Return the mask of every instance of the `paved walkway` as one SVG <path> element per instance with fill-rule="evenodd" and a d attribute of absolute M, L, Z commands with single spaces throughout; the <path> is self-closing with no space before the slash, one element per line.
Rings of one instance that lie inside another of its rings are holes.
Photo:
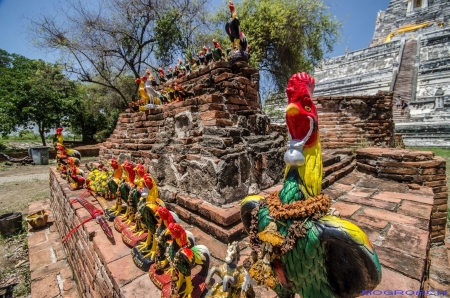
<path fill-rule="evenodd" d="M 433 194 L 429 188 L 423 188 L 418 190 L 410 189 L 407 185 L 392 181 L 387 181 L 354 171 L 323 190 L 332 199 L 333 207 L 340 211 L 341 216 L 359 225 L 368 235 L 376 249 L 383 268 L 383 278 L 373 295 L 396 290 L 402 291 L 426 289 L 433 292 L 428 296 L 447 297 L 450 281 L 449 250 L 443 245 L 431 247 L 431 253 L 427 254 L 429 235 L 429 220 L 433 202 Z M 43 264 L 43 255 L 48 256 L 47 247 L 52 252 L 63 251 L 55 227 L 51 225 L 44 235 L 34 234 L 29 241 L 32 288 L 32 297 L 60 297 L 53 294 L 65 297 L 77 297 L 72 273 L 64 255 L 60 259 L 50 258 L 49 264 Z M 96 222 L 85 229 L 96 232 L 89 245 L 99 256 L 111 277 L 124 297 L 134 297 L 145 296 L 151 293 L 158 295 L 159 291 L 149 279 L 148 274 L 136 268 L 130 254 L 130 249 L 120 239 L 112 246 Z M 207 244 L 213 258 L 212 265 L 217 265 L 222 262 L 227 246 L 197 228 L 186 226 L 196 236 L 197 244 Z M 257 297 L 272 298 L 277 295 L 258 286 L 256 290 Z M 241 252 L 241 262 L 249 256 L 248 239 L 243 239 L 244 248 Z M 45 281 L 39 269 L 43 265 L 56 269 L 46 272 Z M 424 274 L 430 264 L 430 275 L 428 280 Z M 381 295 L 378 297 L 404 297 L 404 295 Z M 281 184 L 266 191 L 267 192 L 281 189 Z M 117 231 L 113 230 L 116 240 L 121 238 Z M 55 293 L 47 294 L 49 287 L 54 289 Z M 55 234 L 50 241 L 48 234 Z M 62 280 L 65 282 L 62 286 L 58 283 Z M 52 264 L 59 261 L 61 266 Z M 30 205 L 30 209 L 38 207 Z M 77 214 L 81 219 L 81 213 Z M 27 175 L 18 177 L 25 178 Z"/>
<path fill-rule="evenodd" d="M 29 226 L 28 245 L 29 249 L 31 288 L 31 298 L 79 298 L 72 270 L 68 262 L 66 253 L 61 242 L 61 238 L 54 224 L 54 219 L 49 204 L 49 200 L 44 201 L 36 201 L 29 204 L 29 213 L 44 209 L 50 214 L 46 228 L 36 230 Z"/>
<path fill-rule="evenodd" d="M 14 176 L 0 177 L 0 185 L 13 182 L 28 182 L 36 180 L 42 181 L 40 180 L 49 180 L 49 174 L 47 173 L 42 173 L 40 174 L 18 175 Z"/>

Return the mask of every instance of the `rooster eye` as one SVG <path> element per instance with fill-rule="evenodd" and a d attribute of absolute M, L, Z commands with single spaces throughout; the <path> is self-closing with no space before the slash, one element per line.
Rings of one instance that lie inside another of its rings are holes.
<path fill-rule="evenodd" d="M 308 112 L 312 111 L 310 110 L 312 109 L 308 106 L 305 106 L 304 109 Z"/>

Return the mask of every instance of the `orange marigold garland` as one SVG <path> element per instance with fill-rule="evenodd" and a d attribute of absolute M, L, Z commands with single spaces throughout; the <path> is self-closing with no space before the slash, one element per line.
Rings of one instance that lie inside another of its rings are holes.
<path fill-rule="evenodd" d="M 279 197 L 279 192 L 274 192 L 265 198 L 268 206 L 270 215 L 277 220 L 285 219 L 300 218 L 305 218 L 313 215 L 318 213 L 321 214 L 326 214 L 330 206 L 330 201 L 327 195 L 323 194 L 301 201 L 297 201 L 289 204 L 283 204 Z"/>
<path fill-rule="evenodd" d="M 268 207 L 270 216 L 276 220 L 289 219 L 294 219 L 289 228 L 287 235 L 283 237 L 283 243 L 274 247 L 274 257 L 279 257 L 284 254 L 293 249 L 298 238 L 301 238 L 305 236 L 307 232 L 307 228 L 304 224 L 304 219 L 309 218 L 315 220 L 326 214 L 330 207 L 330 201 L 328 196 L 324 194 L 321 194 L 315 197 L 302 201 L 298 201 L 288 204 L 283 204 L 279 198 L 279 192 L 272 193 L 262 201 L 259 207 L 252 211 L 252 219 L 249 232 L 250 244 L 255 251 L 259 251 L 260 245 L 263 243 L 258 235 L 258 213 L 260 209 Z"/>

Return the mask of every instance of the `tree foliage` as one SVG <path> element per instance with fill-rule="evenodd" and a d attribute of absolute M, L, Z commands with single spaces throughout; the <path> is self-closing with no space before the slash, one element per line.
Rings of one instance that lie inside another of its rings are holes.
<path fill-rule="evenodd" d="M 250 46 L 251 64 L 257 67 L 274 83 L 278 90 L 283 90 L 292 74 L 300 71 L 313 72 L 314 68 L 323 58 L 325 54 L 331 52 L 340 35 L 341 23 L 332 17 L 324 0 L 243 0 L 239 3 L 235 3 L 236 9 L 240 22 L 240 27 L 246 36 Z M 224 7 L 214 16 L 214 21 L 219 28 L 230 16 L 228 8 Z"/>
<path fill-rule="evenodd" d="M 173 52 L 185 53 L 190 46 L 190 40 L 204 18 L 207 0 L 175 0 L 169 1 L 147 0 L 97 0 L 93 1 L 69 0 L 65 3 L 66 9 L 59 10 L 57 15 L 45 14 L 31 20 L 32 37 L 36 45 L 42 49 L 59 51 L 63 55 L 61 58 L 69 72 L 76 75 L 81 82 L 94 83 L 110 89 L 117 94 L 122 106 L 126 106 L 136 92 L 137 86 L 134 92 L 130 93 L 120 87 L 120 77 L 125 76 L 140 77 L 148 67 L 156 72 L 158 65 L 154 57 L 159 58 L 160 62 L 167 63 L 173 62 Z"/>
<path fill-rule="evenodd" d="M 67 122 L 72 133 L 82 135 L 82 142 L 93 141 L 103 142 L 112 132 L 116 125 L 119 113 L 123 110 L 119 104 L 118 95 L 110 89 L 100 85 L 92 84 L 77 84 L 77 96 L 76 100 L 72 102 L 71 112 Z M 134 81 L 132 78 L 132 88 L 129 83 L 130 78 L 122 78 L 121 82 L 117 82 L 125 89 L 125 85 L 134 90 Z"/>
<path fill-rule="evenodd" d="M 287 103 L 287 98 L 285 93 L 272 93 L 270 91 L 265 101 L 263 111 L 264 109 L 265 114 L 270 118 L 272 123 L 279 123 L 277 124 L 285 123 L 285 110 Z"/>
<path fill-rule="evenodd" d="M 6 51 L 0 50 L 1 61 L 0 72 L 0 132 L 4 135 L 11 133 L 19 126 L 30 128 L 35 125 L 37 126 L 43 145 L 46 145 L 45 135 L 50 129 L 60 125 L 62 120 L 68 115 L 68 109 L 71 103 L 76 98 L 75 86 L 75 82 L 71 81 L 62 73 L 61 68 L 57 65 L 45 62 L 41 60 L 31 60 L 19 55 L 6 53 Z"/>

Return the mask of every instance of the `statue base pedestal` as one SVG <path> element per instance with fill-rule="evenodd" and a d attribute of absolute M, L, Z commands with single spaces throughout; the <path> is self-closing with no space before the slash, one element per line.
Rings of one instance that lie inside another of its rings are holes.
<path fill-rule="evenodd" d="M 104 215 L 107 220 L 112 222 L 117 216 L 117 214 L 113 213 L 114 212 L 109 209 L 105 209 L 103 210 L 104 214 Z"/>
<path fill-rule="evenodd" d="M 165 274 L 163 270 L 155 270 L 154 266 L 153 264 L 150 268 L 149 274 L 150 278 L 157 287 L 161 289 L 161 297 L 163 298 L 182 297 L 182 295 L 177 296 L 175 295 L 171 295 L 171 278 L 169 274 Z M 201 275 L 195 274 L 191 276 L 192 278 L 192 284 L 194 289 L 191 294 L 191 298 L 201 298 L 206 289 L 206 285 L 205 283 L 206 277 Z M 183 292 L 185 286 L 181 286 L 183 287 L 179 291 L 179 293 Z"/>
<path fill-rule="evenodd" d="M 150 266 L 154 263 L 154 260 L 152 260 L 148 257 L 144 258 L 145 253 L 150 250 L 151 246 L 149 246 L 143 251 L 141 251 L 135 247 L 134 246 L 131 253 L 132 257 L 132 258 L 136 266 L 143 271 L 147 272 L 150 270 Z"/>
<path fill-rule="evenodd" d="M 68 185 L 69 189 L 73 191 L 78 190 L 83 188 L 83 186 L 75 186 L 69 183 Z"/>
<path fill-rule="evenodd" d="M 146 232 L 146 231 L 139 235 L 137 233 L 133 228 L 127 228 L 122 231 L 122 238 L 123 242 L 129 246 L 134 247 L 139 243 L 146 240 L 147 236 L 148 236 L 148 232 Z"/>
<path fill-rule="evenodd" d="M 114 218 L 114 228 L 120 233 L 122 233 L 123 230 L 128 228 L 134 224 L 134 222 L 126 223 L 124 222 L 128 219 L 124 219 L 124 220 L 119 216 L 118 216 Z"/>
<path fill-rule="evenodd" d="M 232 63 L 242 61 L 248 62 L 249 58 L 249 53 L 242 50 L 232 50 L 228 55 L 228 61 Z"/>

